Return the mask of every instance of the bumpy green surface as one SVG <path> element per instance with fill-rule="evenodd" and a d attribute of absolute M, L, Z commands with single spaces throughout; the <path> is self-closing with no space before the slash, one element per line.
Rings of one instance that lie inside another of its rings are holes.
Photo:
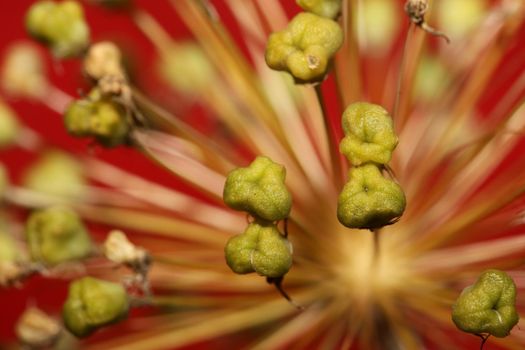
<path fill-rule="evenodd" d="M 488 333 L 497 337 L 503 337 L 507 336 L 513 327 L 518 323 L 519 319 L 516 309 L 516 287 L 512 278 L 502 271 L 496 270 L 488 270 L 483 272 L 474 285 L 465 288 L 453 306 L 452 311 L 452 319 L 458 328 L 466 332 L 476 334 Z"/>
<path fill-rule="evenodd" d="M 13 111 L 6 105 L 0 101 L 0 149 L 5 148 L 12 145 L 15 141 L 18 135 L 20 127 L 19 123 Z"/>
<path fill-rule="evenodd" d="M 364 102 L 358 102 L 350 105 L 343 114 L 342 121 L 343 129 L 346 135 L 340 144 L 340 150 L 348 159 L 352 165 L 357 166 L 366 163 L 386 164 L 390 161 L 392 152 L 398 143 L 398 139 L 394 131 L 392 120 L 387 111 L 381 106 Z"/>
<path fill-rule="evenodd" d="M 338 202 L 337 216 L 340 222 L 345 226 L 350 228 L 373 229 L 382 227 L 391 223 L 397 218 L 401 216 L 404 211 L 406 204 L 405 196 L 400 186 L 391 180 L 384 178 L 381 173 L 378 167 L 372 164 L 368 164 L 363 166 L 350 169 L 348 184 L 345 185 L 339 197 Z"/>
<path fill-rule="evenodd" d="M 129 305 L 129 301 L 126 291 L 122 285 L 89 277 L 85 277 L 70 283 L 68 298 L 64 304 L 62 313 L 64 324 L 69 331 L 78 337 L 83 337 L 88 335 L 100 327 L 116 322 L 127 316 Z"/>
<path fill-rule="evenodd" d="M 341 10 L 341 6 L 342 0 L 296 0 L 297 4 L 304 10 L 315 14 L 323 17 L 332 18 L 336 18 Z"/>
<path fill-rule="evenodd" d="M 35 3 L 30 7 L 26 16 L 26 27 L 30 34 L 37 39 L 49 45 L 54 55 L 58 57 L 66 57 L 78 55 L 86 48 L 89 43 L 89 29 L 85 21 L 82 7 L 78 2 L 69 0 L 60 2 L 46 1 L 39 1 Z"/>
<path fill-rule="evenodd" d="M 71 260 L 80 259 L 89 255 L 92 250 L 91 239 L 77 214 L 71 210 L 63 207 L 52 207 L 33 212 L 27 220 L 25 232 L 30 254 L 33 260 L 52 265 Z"/>
<path fill-rule="evenodd" d="M 287 273 L 291 266 L 292 262 L 292 257 L 291 244 L 280 234 L 275 225 L 267 223 L 256 223 L 249 224 L 244 233 L 233 237 L 229 240 L 225 248 L 225 254 L 227 263 L 234 272 L 240 274 L 245 274 L 255 272 L 263 276 L 275 278 L 281 277 Z"/>
<path fill-rule="evenodd" d="M 291 209 L 292 198 L 285 185 L 286 170 L 283 166 L 275 163 L 270 158 L 259 156 L 247 168 L 239 168 L 230 172 L 227 177 L 223 193 L 224 202 L 230 207 L 236 210 L 245 211 L 255 217 L 270 221 L 276 221 L 288 217 Z"/>
<path fill-rule="evenodd" d="M 64 117 L 64 121 L 66 128 L 71 135 L 79 137 L 93 137 L 102 145 L 106 147 L 113 147 L 127 142 L 129 131 L 130 129 L 126 117 L 125 110 L 119 105 L 108 99 L 102 98 L 97 90 L 93 90 L 88 98 L 74 101 L 67 109 Z"/>
<path fill-rule="evenodd" d="M 315 82 L 323 79 L 328 68 L 330 59 L 340 47 L 343 41 L 343 34 L 341 28 L 335 21 L 309 13 L 300 13 L 292 19 L 287 28 L 283 31 L 274 33 L 270 36 L 267 44 L 265 58 L 267 63 L 270 68 L 291 73 L 297 82 Z"/>

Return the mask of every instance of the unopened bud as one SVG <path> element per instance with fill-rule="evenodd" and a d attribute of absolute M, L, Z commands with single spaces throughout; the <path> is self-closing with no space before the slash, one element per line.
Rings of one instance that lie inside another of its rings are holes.
<path fill-rule="evenodd" d="M 84 278 L 76 280 L 70 284 L 68 298 L 64 304 L 62 314 L 65 326 L 71 333 L 78 337 L 83 337 L 87 336 L 99 328 L 109 324 L 117 322 L 126 317 L 129 309 L 129 299 L 124 287 L 119 284 L 90 277 L 84 277 Z"/>
<path fill-rule="evenodd" d="M 61 207 L 52 207 L 33 212 L 28 219 L 26 225 L 26 236 L 29 250 L 33 260 L 52 265 L 67 261 L 85 258 L 91 253 L 92 249 L 91 240 L 86 229 L 77 214 L 73 211 L 69 209 Z"/>
<path fill-rule="evenodd" d="M 120 51 L 114 43 L 107 41 L 102 41 L 94 44 L 90 46 L 84 60 L 84 70 L 89 77 L 97 81 L 106 76 L 111 76 L 124 77 L 124 73 L 122 69 L 122 65 L 121 61 L 122 59 Z"/>

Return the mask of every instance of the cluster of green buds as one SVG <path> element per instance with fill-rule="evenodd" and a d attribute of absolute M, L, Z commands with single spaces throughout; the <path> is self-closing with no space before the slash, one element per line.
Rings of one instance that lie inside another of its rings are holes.
<path fill-rule="evenodd" d="M 342 0 L 296 0 L 297 4 L 304 10 L 315 14 L 323 17 L 335 19 L 338 16 L 341 10 Z"/>
<path fill-rule="evenodd" d="M 60 263 L 84 258 L 92 253 L 92 245 L 90 237 L 79 216 L 73 210 L 63 207 L 50 207 L 33 212 L 29 217 L 26 223 L 25 233 L 30 255 L 33 260 L 48 265 L 55 265 Z"/>
<path fill-rule="evenodd" d="M 276 222 L 280 220 L 286 220 L 291 210 L 292 198 L 284 183 L 286 174 L 285 168 L 281 165 L 274 163 L 270 158 L 259 156 L 247 168 L 238 168 L 230 172 L 226 180 L 223 196 L 225 204 L 236 210 L 245 211 L 253 217 L 254 221 L 250 223 L 244 233 L 230 238 L 225 247 L 225 253 L 227 264 L 235 273 L 244 274 L 255 272 L 268 278 L 282 278 L 290 269 L 292 262 L 292 246 L 285 236 L 279 232 Z"/>
<path fill-rule="evenodd" d="M 340 150 L 348 159 L 353 166 L 349 173 L 349 180 L 343 189 L 339 197 L 337 215 L 340 222 L 346 227 L 372 230 L 377 229 L 395 222 L 403 214 L 406 204 L 406 199 L 403 191 L 397 183 L 383 176 L 382 172 L 386 169 L 386 164 L 391 160 L 391 155 L 397 144 L 398 140 L 393 128 L 393 122 L 387 111 L 380 106 L 368 103 L 360 102 L 350 105 L 343 113 L 342 124 L 345 135 L 340 144 Z"/>
<path fill-rule="evenodd" d="M 93 137 L 97 142 L 106 147 L 112 147 L 127 143 L 129 139 L 130 126 L 128 121 L 126 109 L 122 105 L 118 103 L 110 96 L 104 96 L 99 88 L 94 88 L 87 97 L 76 100 L 70 104 L 65 113 L 64 117 L 64 121 L 66 128 L 71 135 L 78 137 Z"/>
<path fill-rule="evenodd" d="M 341 28 L 338 23 L 328 18 L 322 17 L 312 13 L 303 12 L 294 17 L 289 24 L 287 28 L 282 31 L 274 33 L 270 36 L 267 44 L 265 56 L 266 62 L 270 68 L 281 71 L 287 71 L 293 76 L 297 83 L 311 83 L 318 82 L 323 80 L 329 67 L 331 59 L 343 43 L 343 33 Z"/>
<path fill-rule="evenodd" d="M 492 335 L 496 337 L 504 337 L 508 335 L 513 327 L 519 322 L 519 316 L 516 310 L 516 287 L 514 282 L 510 276 L 502 271 L 492 269 L 483 272 L 474 284 L 465 288 L 458 298 L 452 309 L 452 320 L 459 329 L 465 332 L 480 335 L 485 334 Z"/>
<path fill-rule="evenodd" d="M 79 54 L 89 45 L 89 29 L 85 21 L 82 7 L 78 2 L 70 0 L 59 2 L 46 0 L 37 2 L 31 6 L 26 16 L 26 27 L 30 34 L 35 38 L 47 44 L 55 56 L 61 58 L 74 56 Z"/>
<path fill-rule="evenodd" d="M 63 307 L 62 314 L 65 327 L 73 334 L 78 337 L 84 337 L 89 335 L 101 327 L 120 321 L 127 316 L 130 304 L 129 298 L 125 288 L 120 284 L 89 277 L 85 277 L 74 281 L 70 284 L 69 289 L 68 297 Z"/>

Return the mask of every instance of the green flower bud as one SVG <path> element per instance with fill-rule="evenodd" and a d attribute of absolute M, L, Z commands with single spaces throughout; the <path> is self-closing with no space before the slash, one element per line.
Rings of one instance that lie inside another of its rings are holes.
<path fill-rule="evenodd" d="M 46 151 L 38 161 L 29 168 L 25 174 L 23 181 L 23 185 L 27 188 L 37 192 L 70 199 L 82 197 L 85 193 L 85 185 L 86 181 L 82 165 L 75 159 L 66 153 L 58 151 Z"/>
<path fill-rule="evenodd" d="M 488 270 L 483 272 L 474 285 L 466 287 L 462 292 L 455 303 L 452 308 L 452 320 L 459 329 L 465 332 L 476 334 L 488 333 L 497 337 L 504 337 L 508 335 L 513 327 L 518 323 L 519 319 L 516 309 L 516 287 L 512 278 L 502 271 L 496 270 Z"/>
<path fill-rule="evenodd" d="M 283 277 L 289 270 L 292 263 L 292 250 L 290 242 L 280 234 L 276 226 L 272 224 L 255 222 L 249 225 L 244 233 L 230 238 L 225 248 L 225 253 L 227 264 L 235 273 L 244 274 L 255 272 L 263 276 L 274 278 Z"/>
<path fill-rule="evenodd" d="M 228 174 L 225 185 L 223 195 L 224 202 L 233 209 L 248 212 L 254 217 L 263 219 L 269 221 L 276 221 L 288 217 L 291 209 L 292 198 L 285 185 L 286 170 L 283 166 L 275 163 L 269 158 L 259 156 L 248 167 L 235 169 Z"/>
<path fill-rule="evenodd" d="M 54 55 L 61 58 L 73 56 L 77 55 L 89 45 L 89 29 L 85 21 L 82 7 L 76 1 L 68 0 L 58 3 L 44 0 L 37 2 L 31 6 L 26 16 L 26 25 L 30 34 L 37 39 L 49 45 Z"/>
<path fill-rule="evenodd" d="M 390 161 L 392 152 L 398 143 L 398 139 L 394 131 L 392 120 L 385 109 L 378 105 L 362 102 L 350 104 L 343 114 L 342 120 L 342 124 L 345 135 L 340 144 L 340 150 L 348 159 L 352 165 L 357 166 L 366 163 L 386 164 Z"/>
<path fill-rule="evenodd" d="M 336 18 L 341 10 L 341 0 L 296 0 L 297 4 L 304 10 L 326 18 Z"/>
<path fill-rule="evenodd" d="M 123 144 L 127 142 L 130 128 L 126 116 L 126 112 L 124 108 L 110 99 L 101 97 L 99 91 L 94 89 L 87 98 L 74 101 L 67 109 L 64 116 L 64 121 L 66 128 L 71 135 L 79 137 L 93 137 L 102 145 L 106 147 L 112 147 Z"/>
<path fill-rule="evenodd" d="M 5 148 L 12 145 L 16 140 L 20 127 L 18 120 L 15 114 L 7 105 L 0 101 L 0 149 Z"/>
<path fill-rule="evenodd" d="M 406 205 L 406 201 L 404 193 L 400 186 L 393 181 L 383 177 L 378 167 L 372 164 L 368 164 L 360 167 L 351 168 L 349 175 L 349 181 L 344 187 L 339 197 L 338 202 L 337 216 L 340 222 L 345 226 L 350 228 L 371 229 L 380 228 L 391 223 L 402 215 Z"/>
<path fill-rule="evenodd" d="M 343 34 L 341 28 L 335 21 L 312 14 L 308 13 L 300 13 L 292 19 L 287 28 L 283 31 L 274 33 L 270 36 L 267 44 L 265 58 L 269 67 L 276 70 L 286 71 L 292 74 L 298 83 L 323 81 L 331 58 L 340 47 L 343 41 Z"/>
<path fill-rule="evenodd" d="M 214 79 L 215 73 L 213 67 L 200 46 L 192 42 L 180 43 L 174 46 L 166 48 L 161 57 L 159 68 L 161 75 L 172 87 L 178 91 L 189 94 L 196 94 L 200 91 L 207 88 Z"/>
<path fill-rule="evenodd" d="M 122 285 L 90 277 L 84 277 L 84 278 L 76 280 L 70 284 L 68 297 L 63 307 L 62 313 L 64 324 L 69 331 L 78 337 L 84 337 L 89 335 L 96 330 L 101 327 L 117 322 L 126 317 L 129 309 L 129 300 L 125 289 Z"/>
<path fill-rule="evenodd" d="M 85 258 L 91 253 L 92 249 L 91 241 L 86 229 L 77 214 L 73 211 L 69 209 L 60 207 L 52 207 L 33 212 L 27 220 L 25 229 L 26 237 L 30 254 L 33 260 L 52 265 L 67 261 Z"/>

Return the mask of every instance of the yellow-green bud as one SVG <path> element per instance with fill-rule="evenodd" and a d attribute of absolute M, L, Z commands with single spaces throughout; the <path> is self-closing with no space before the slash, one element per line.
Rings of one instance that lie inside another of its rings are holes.
<path fill-rule="evenodd" d="M 126 112 L 124 108 L 109 98 L 102 97 L 97 89 L 94 89 L 87 98 L 74 101 L 67 109 L 64 116 L 64 122 L 67 130 L 71 135 L 79 137 L 93 137 L 102 145 L 106 147 L 112 147 L 123 144 L 127 142 L 130 128 L 126 116 Z"/>
<path fill-rule="evenodd" d="M 342 124 L 345 135 L 340 144 L 340 150 L 348 159 L 352 165 L 357 166 L 366 163 L 386 164 L 390 161 L 392 152 L 398 143 L 398 139 L 394 131 L 392 120 L 387 111 L 381 106 L 364 102 L 358 102 L 350 105 L 343 114 L 342 120 Z"/>
<path fill-rule="evenodd" d="M 200 46 L 192 42 L 188 42 L 178 44 L 172 47 L 168 47 L 163 53 L 159 62 L 159 70 L 163 79 L 164 79 L 175 89 L 181 92 L 189 94 L 195 94 L 204 89 L 213 81 L 215 74 L 213 67 Z"/>
<path fill-rule="evenodd" d="M 5 148 L 12 145 L 16 140 L 20 127 L 18 120 L 15 114 L 7 105 L 0 101 L 0 149 Z"/>
<path fill-rule="evenodd" d="M 483 272 L 475 284 L 465 288 L 460 295 L 452 308 L 452 320 L 459 329 L 465 332 L 476 334 L 488 333 L 497 337 L 504 337 L 508 335 L 513 327 L 519 322 L 519 316 L 516 310 L 516 287 L 512 278 L 502 271 L 492 269 Z"/>
<path fill-rule="evenodd" d="M 291 73 L 297 82 L 315 82 L 323 80 L 329 65 L 330 60 L 335 53 L 340 47 L 343 41 L 343 33 L 340 27 L 335 21 L 309 13 L 301 13 L 294 17 L 285 30 L 271 34 L 267 44 L 265 58 L 267 63 L 270 68 Z"/>
<path fill-rule="evenodd" d="M 67 261 L 85 258 L 91 253 L 92 247 L 90 237 L 81 220 L 75 212 L 69 209 L 61 207 L 52 207 L 33 212 L 29 217 L 27 221 L 25 230 L 28 247 L 32 259 L 46 264 L 53 265 Z"/>
<path fill-rule="evenodd" d="M 378 167 L 372 164 L 367 164 L 362 166 L 352 168 L 349 173 L 349 181 L 344 187 L 339 197 L 338 202 L 337 215 L 340 222 L 345 226 L 350 228 L 369 229 L 376 229 L 392 223 L 401 216 L 404 211 L 406 205 L 406 201 L 404 193 L 400 186 L 393 181 L 383 177 Z"/>
<path fill-rule="evenodd" d="M 101 327 L 117 322 L 126 317 L 129 309 L 129 300 L 125 288 L 119 284 L 90 277 L 84 277 L 84 278 L 76 280 L 70 284 L 68 297 L 63 307 L 62 315 L 66 328 L 77 337 L 84 337 L 89 335 Z"/>
<path fill-rule="evenodd" d="M 26 25 L 30 34 L 37 39 L 49 45 L 54 55 L 60 58 L 74 56 L 80 53 L 86 48 L 89 43 L 89 29 L 85 21 L 82 7 L 77 1 L 67 0 L 58 3 L 46 0 L 37 2 L 31 6 L 26 16 Z"/>
<path fill-rule="evenodd" d="M 280 234 L 277 228 L 274 224 L 256 222 L 249 225 L 244 233 L 230 238 L 225 248 L 225 253 L 227 264 L 235 273 L 244 274 L 255 272 L 263 276 L 274 278 L 283 277 L 289 270 L 292 263 L 292 248 L 290 242 Z"/>
<path fill-rule="evenodd" d="M 82 197 L 85 193 L 85 185 L 86 181 L 82 165 L 74 158 L 66 153 L 58 151 L 47 151 L 41 156 L 39 160 L 30 167 L 25 174 L 23 181 L 23 185 L 28 189 L 50 195 L 72 199 Z"/>
<path fill-rule="evenodd" d="M 223 197 L 225 203 L 230 207 L 236 210 L 245 211 L 255 217 L 270 221 L 276 221 L 288 217 L 291 209 L 292 199 L 291 195 L 285 185 L 286 169 L 281 165 L 275 163 L 267 157 L 259 156 L 247 168 L 238 168 L 232 171 L 228 174 L 224 188 Z"/>
<path fill-rule="evenodd" d="M 296 0 L 297 4 L 304 10 L 315 14 L 323 17 L 332 18 L 336 18 L 341 10 L 341 0 Z"/>

